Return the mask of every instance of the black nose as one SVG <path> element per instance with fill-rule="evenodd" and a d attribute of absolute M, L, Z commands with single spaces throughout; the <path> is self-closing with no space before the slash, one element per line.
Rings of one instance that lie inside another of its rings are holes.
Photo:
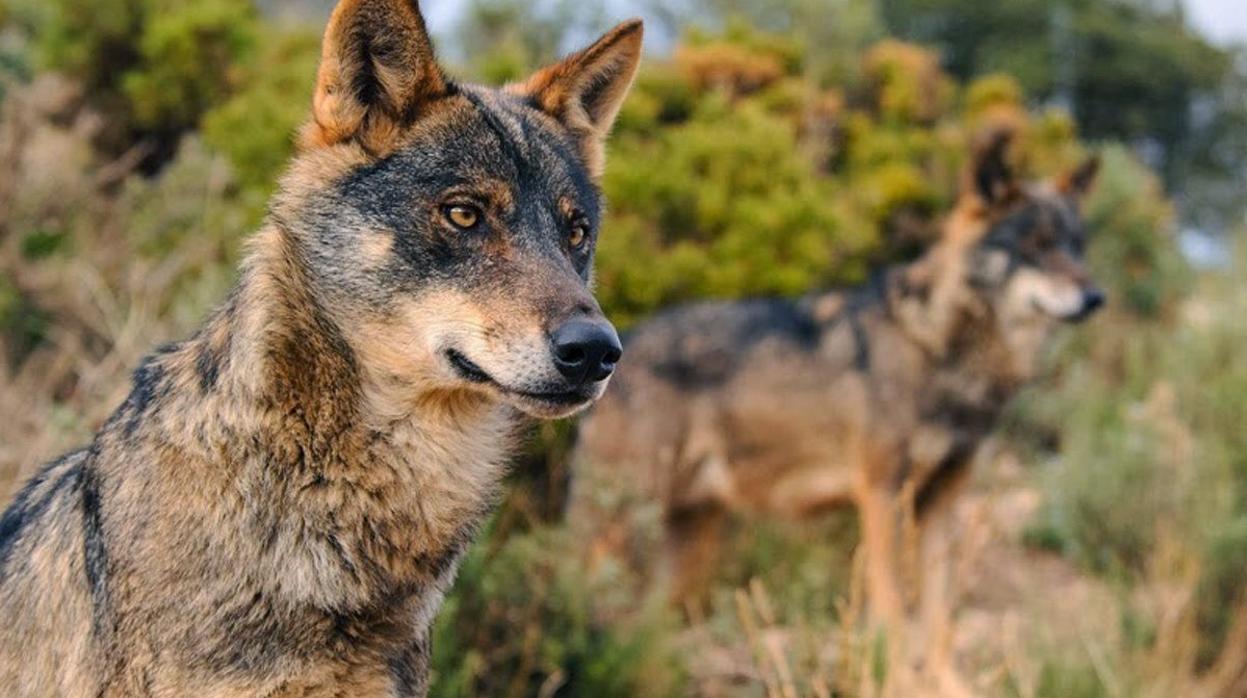
<path fill-rule="evenodd" d="M 1078 313 L 1071 318 L 1074 322 L 1080 322 L 1088 318 L 1106 303 L 1106 297 L 1103 291 L 1095 287 L 1090 287 L 1083 290 L 1082 306 Z"/>
<path fill-rule="evenodd" d="M 1106 300 L 1104 292 L 1097 288 L 1092 287 L 1083 291 L 1083 308 L 1082 313 L 1089 314 L 1097 310 L 1105 304 Z"/>
<path fill-rule="evenodd" d="M 555 362 L 558 369 L 563 376 L 578 385 L 599 381 L 610 376 L 622 354 L 622 348 L 617 333 L 609 323 L 583 320 L 574 320 L 563 324 L 555 330 L 551 337 Z"/>

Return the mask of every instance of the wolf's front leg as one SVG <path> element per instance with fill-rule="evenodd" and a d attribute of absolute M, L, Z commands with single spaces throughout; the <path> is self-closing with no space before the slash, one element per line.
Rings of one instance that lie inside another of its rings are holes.
<path fill-rule="evenodd" d="M 683 607 L 693 619 L 700 615 L 709 583 L 713 577 L 719 561 L 726 511 L 716 503 L 708 503 L 668 514 L 663 574 L 672 600 Z"/>
<path fill-rule="evenodd" d="M 862 532 L 861 544 L 866 556 L 866 594 L 870 630 L 882 629 L 886 636 L 887 656 L 887 677 L 884 694 L 890 696 L 910 696 L 917 682 L 907 647 L 909 621 L 902 591 L 900 549 L 901 499 L 897 491 L 884 485 L 868 483 L 859 488 L 856 496 Z"/>
<path fill-rule="evenodd" d="M 955 501 L 964 489 L 969 468 L 964 467 L 948 480 L 931 501 L 927 502 L 918 519 L 920 542 L 919 572 L 921 581 L 918 609 L 913 620 L 909 641 L 920 653 L 923 676 L 939 688 L 939 694 L 946 698 L 969 698 L 976 695 L 963 679 L 957 668 L 954 653 L 954 619 L 958 595 L 954 571 L 957 565 L 957 546 Z"/>

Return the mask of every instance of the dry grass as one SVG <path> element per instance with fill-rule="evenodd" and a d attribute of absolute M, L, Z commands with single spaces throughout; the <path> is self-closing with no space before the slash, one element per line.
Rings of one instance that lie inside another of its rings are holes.
<path fill-rule="evenodd" d="M 229 246 L 223 241 L 236 231 L 204 229 L 212 205 L 221 199 L 230 178 L 223 162 L 192 151 L 180 167 L 151 183 L 130 175 L 139 159 L 137 150 L 110 161 L 97 160 L 91 142 L 99 123 L 89 111 L 79 109 L 73 87 L 47 75 L 28 88 L 13 92 L 3 103 L 0 134 L 0 290 L 8 304 L 9 327 L 0 336 L 0 354 L 10 359 L 0 366 L 0 492 L 7 492 L 45 460 L 85 442 L 128 391 L 128 374 L 148 350 L 188 332 L 230 281 Z M 166 194 L 182 196 L 189 224 L 161 209 Z M 184 196 L 178 177 L 198 182 L 199 200 Z M 160 235 L 177 236 L 177 244 L 158 245 Z M 57 245 L 44 251 L 35 244 Z"/>

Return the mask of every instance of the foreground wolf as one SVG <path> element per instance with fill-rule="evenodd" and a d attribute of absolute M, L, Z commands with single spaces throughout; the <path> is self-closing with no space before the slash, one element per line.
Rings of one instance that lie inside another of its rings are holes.
<path fill-rule="evenodd" d="M 701 576 L 712 566 L 721 524 L 728 513 L 799 516 L 841 505 L 856 505 L 860 512 L 870 602 L 878 617 L 897 634 L 908 613 L 902 561 L 907 523 L 916 522 L 922 531 L 925 604 L 935 603 L 945 581 L 934 571 L 944 539 L 932 525 L 962 480 L 971 456 L 1012 394 L 1030 376 L 1041 345 L 1055 323 L 1085 319 L 1105 301 L 1083 266 L 1084 230 L 1077 210 L 1098 169 L 1094 160 L 1054 183 L 1025 186 L 1014 180 L 1006 157 L 1011 135 L 1001 130 L 984 139 L 968 170 L 960 200 L 945 222 L 941 239 L 918 261 L 886 270 L 865 288 L 816 294 L 803 299 L 705 303 L 669 310 L 636 329 L 611 391 L 582 426 L 571 514 L 573 525 L 588 527 L 597 547 L 616 548 L 631 526 L 627 493 L 662 503 L 669 581 L 677 599 L 697 592 Z"/>
<path fill-rule="evenodd" d="M 454 84 L 438 68 L 415 0 L 344 0 L 328 25 L 312 115 L 267 223 L 252 241 L 236 290 L 193 338 L 159 349 L 135 373 L 133 391 L 88 447 L 45 467 L 20 493 L 0 522 L 0 695 L 13 696 L 416 696 L 426 693 L 429 627 L 466 545 L 493 503 L 513 432 L 525 416 L 548 418 L 571 414 L 600 396 L 620 354 L 616 335 L 587 289 L 601 208 L 598 186 L 604 136 L 638 67 L 641 24 L 623 23 L 589 48 L 504 91 Z"/>

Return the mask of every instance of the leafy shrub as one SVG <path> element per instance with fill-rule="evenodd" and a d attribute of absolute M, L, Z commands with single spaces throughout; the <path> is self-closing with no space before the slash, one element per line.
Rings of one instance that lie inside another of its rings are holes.
<path fill-rule="evenodd" d="M 202 115 L 233 92 L 236 66 L 250 60 L 259 29 L 256 11 L 250 0 L 200 0 L 191 3 L 174 0 L 103 0 L 85 3 L 74 0 L 50 0 L 37 34 L 43 64 L 74 77 L 87 88 L 88 97 L 108 118 L 107 144 L 118 150 L 143 137 L 156 139 L 164 157 L 171 153 L 180 134 L 197 126 Z"/>
<path fill-rule="evenodd" d="M 1178 295 L 1179 283 L 1165 277 L 1178 253 L 1165 237 L 1141 237 L 1115 245 L 1097 241 L 1091 247 L 1099 265 L 1109 266 L 1126 251 L 1157 262 L 1158 270 L 1147 275 L 1130 273 L 1129 263 L 1114 283 L 1147 290 L 1145 312 L 1153 312 L 1152 299 L 1163 299 L 1164 319 L 1138 314 L 1128 299 L 1077 337 L 1059 364 L 1057 384 L 1039 388 L 1025 401 L 1026 409 L 1061 435 L 1059 459 L 1044 474 L 1048 502 L 1032 536 L 1094 568 L 1131 581 L 1151 574 L 1164 540 L 1180 540 L 1199 568 L 1195 608 L 1203 657 L 1213 654 L 1230 620 L 1230 609 L 1243 601 L 1241 581 L 1247 573 L 1247 440 L 1240 423 L 1247 410 L 1247 361 L 1240 349 L 1247 340 L 1247 298 L 1232 278 L 1206 278 L 1193 296 Z M 1120 219 L 1099 234 L 1136 235 L 1145 202 L 1120 202 Z M 1114 156 L 1109 158 L 1109 186 L 1113 187 Z M 1174 274 L 1185 281 L 1186 270 Z"/>
<path fill-rule="evenodd" d="M 1094 236 L 1094 268 L 1098 278 L 1115 294 L 1115 300 L 1134 313 L 1144 316 L 1155 316 L 1169 308 L 1188 291 L 1191 272 L 1176 247 L 1172 205 L 1166 199 L 1158 178 L 1121 146 L 1103 148 L 1103 166 L 1094 191 L 1087 205 L 1087 224 Z"/>
<path fill-rule="evenodd" d="M 320 55 L 318 34 L 308 31 L 291 31 L 276 34 L 259 49 L 255 61 L 237 71 L 237 89 L 231 97 L 205 114 L 202 123 L 202 135 L 206 144 L 229 157 L 236 177 L 257 217 L 263 210 L 281 172 L 292 153 L 297 128 L 308 118 L 316 71 Z"/>
<path fill-rule="evenodd" d="M 887 38 L 868 50 L 864 58 L 864 71 L 868 79 L 873 101 L 879 111 L 879 117 L 886 122 L 922 123 L 931 124 L 943 115 L 953 88 L 951 82 L 940 68 L 939 59 L 934 51 L 917 45 Z"/>
<path fill-rule="evenodd" d="M 621 132 L 605 182 L 607 195 L 615 204 L 608 234 L 602 238 L 598 275 L 603 303 L 624 323 L 664 304 L 700 296 L 731 296 L 746 293 L 796 294 L 814 285 L 862 277 L 866 252 L 872 248 L 876 233 L 869 225 L 845 226 L 834 183 L 814 175 L 812 164 L 800 154 L 794 127 L 748 102 L 732 107 L 711 95 L 702 101 L 693 120 L 666 128 L 654 138 L 644 139 Z"/>
<path fill-rule="evenodd" d="M 564 530 L 540 529 L 491 545 L 483 541 L 472 548 L 436 624 L 433 643 L 435 675 L 432 696 L 600 696 L 604 698 L 683 696 L 681 675 L 669 642 L 670 634 L 655 613 L 633 610 L 634 600 L 618 586 L 586 578 L 580 549 Z"/>

